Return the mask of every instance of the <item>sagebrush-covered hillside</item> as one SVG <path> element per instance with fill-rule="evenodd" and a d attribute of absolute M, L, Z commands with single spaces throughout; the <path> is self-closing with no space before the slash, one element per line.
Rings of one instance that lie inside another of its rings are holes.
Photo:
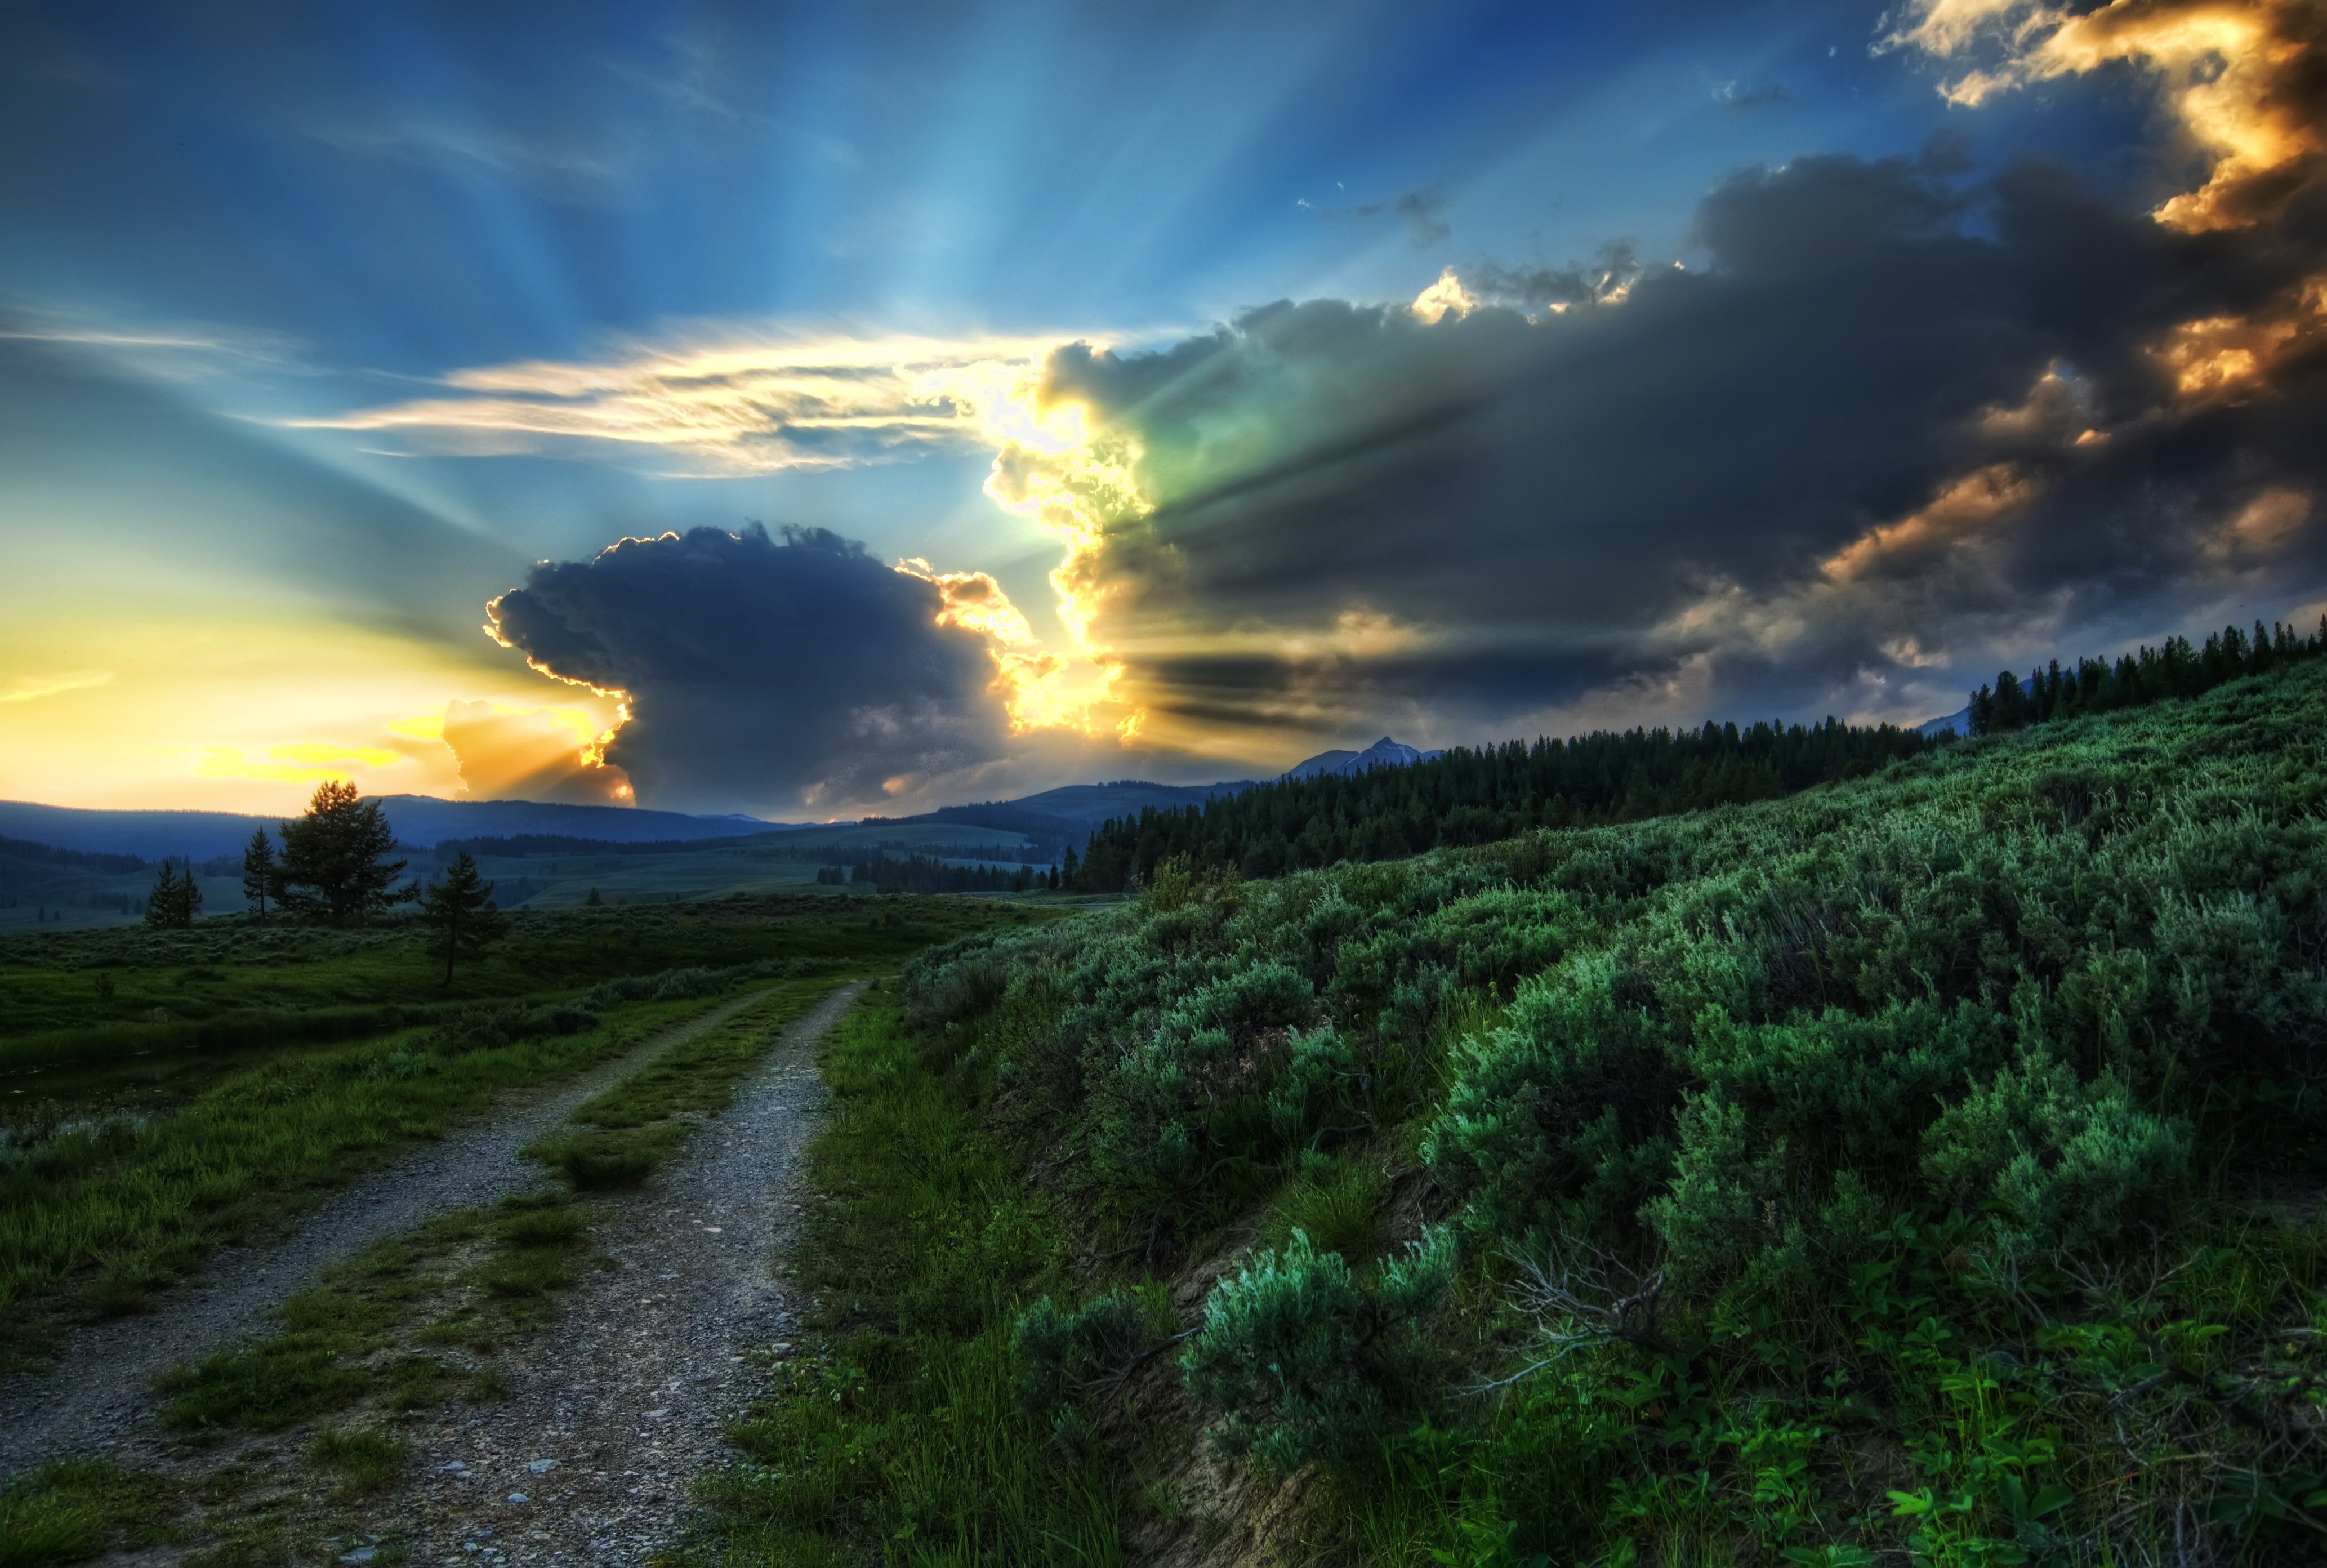
<path fill-rule="evenodd" d="M 1255 882 L 1168 863 L 1135 901 L 1054 926 L 970 938 L 923 957 L 906 977 L 915 1049 L 1026 1183 L 1058 1244 L 1001 1259 L 1009 1320 L 927 1331 L 1009 1338 L 1019 1405 L 1061 1453 L 1112 1475 L 1123 1535 L 1200 1557 L 1232 1524 L 1173 1504 L 1203 1454 L 1298 1482 L 1268 1526 L 1294 1557 L 1391 1563 L 1746 1562 L 1967 1563 L 2304 1558 L 2327 1530 L 2321 1300 L 2327 1049 L 2327 669 L 2310 664 L 2195 698 L 1956 745 L 1790 798 Z M 1192 1267 L 1213 1280 L 1198 1311 L 1169 1305 Z"/>

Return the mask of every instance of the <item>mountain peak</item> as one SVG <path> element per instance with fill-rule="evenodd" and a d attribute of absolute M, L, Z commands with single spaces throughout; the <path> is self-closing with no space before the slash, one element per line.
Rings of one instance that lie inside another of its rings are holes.
<path fill-rule="evenodd" d="M 1309 778 L 1327 774 L 1358 774 L 1378 766 L 1401 767 L 1433 759 L 1443 753 L 1436 750 L 1425 751 L 1397 742 L 1387 734 L 1361 751 L 1338 750 L 1322 752 L 1297 763 L 1280 777 L 1289 779 Z"/>

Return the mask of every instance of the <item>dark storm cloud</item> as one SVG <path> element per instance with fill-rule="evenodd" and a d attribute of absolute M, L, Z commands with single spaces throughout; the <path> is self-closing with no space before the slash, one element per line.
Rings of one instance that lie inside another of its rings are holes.
<path fill-rule="evenodd" d="M 1594 267 L 1464 275 L 1481 304 L 1432 324 L 1402 307 L 1279 303 L 1154 355 L 1061 351 L 1049 385 L 1137 434 L 1159 509 L 1125 538 L 1115 638 L 1150 704 L 1205 723 L 1345 723 L 1387 706 L 1484 722 L 1631 683 L 1735 711 L 1910 702 L 1902 692 L 1947 693 L 1993 660 L 2091 649 L 2243 602 L 2270 615 L 2327 586 L 2319 493 L 2327 476 L 2323 208 L 2314 185 L 2264 226 L 2191 235 L 2098 199 L 2042 164 L 1964 186 L 1952 147 L 1915 161 L 1819 157 L 1733 177 L 1702 202 L 1696 230 L 1710 264 L 1684 271 L 1612 252 Z M 1240 628 L 1313 629 L 1308 652 L 1257 656 Z M 1337 612 L 1358 630 L 1333 642 Z"/>
<path fill-rule="evenodd" d="M 617 544 L 587 562 L 545 563 L 490 608 L 500 634 L 538 666 L 564 678 L 630 694 L 631 715 L 610 748 L 607 760 L 626 770 L 643 805 L 696 809 L 815 808 L 882 798 L 884 782 L 954 770 L 999 753 L 1001 710 L 987 690 L 995 669 L 980 636 L 936 623 L 941 604 L 936 584 L 885 567 L 855 544 L 822 529 L 783 529 L 780 543 L 755 525 L 736 535 L 709 528 Z"/>

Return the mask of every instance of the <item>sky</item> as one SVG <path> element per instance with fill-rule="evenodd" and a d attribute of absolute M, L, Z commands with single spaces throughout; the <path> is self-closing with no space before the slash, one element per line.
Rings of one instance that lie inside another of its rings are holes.
<path fill-rule="evenodd" d="M 2327 610 L 2325 15 L 2316 0 L 1469 5 L 57 5 L 23 0 L 0 27 L 0 797 L 75 806 L 292 810 L 326 777 L 373 792 L 603 802 L 799 820 L 899 813 L 1095 779 L 1252 778 L 1387 733 L 1424 747 L 1723 718 L 1921 722 L 2005 668 Z"/>

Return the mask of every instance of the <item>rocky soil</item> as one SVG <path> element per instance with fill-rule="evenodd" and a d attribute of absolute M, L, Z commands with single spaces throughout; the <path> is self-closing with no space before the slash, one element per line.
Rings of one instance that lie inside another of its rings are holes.
<path fill-rule="evenodd" d="M 815 1044 L 854 1001 L 858 987 L 845 987 L 797 1023 L 722 1114 L 695 1134 L 676 1166 L 647 1190 L 622 1200 L 598 1235 L 612 1265 L 575 1289 L 557 1324 L 503 1363 L 512 1396 L 475 1414 L 464 1405 L 435 1429 L 417 1432 L 415 1467 L 398 1491 L 363 1508 L 374 1530 L 409 1544 L 413 1563 L 641 1563 L 679 1539 L 689 1507 L 687 1479 L 724 1461 L 723 1423 L 740 1413 L 763 1383 L 746 1354 L 769 1349 L 784 1355 L 798 1308 L 770 1259 L 791 1244 L 801 1211 L 801 1155 L 825 1094 L 815 1067 Z"/>

